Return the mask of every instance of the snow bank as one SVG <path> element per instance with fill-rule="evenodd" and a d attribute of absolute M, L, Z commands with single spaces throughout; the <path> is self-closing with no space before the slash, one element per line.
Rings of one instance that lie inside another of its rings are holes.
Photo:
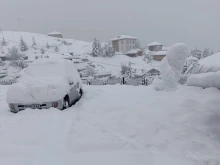
<path fill-rule="evenodd" d="M 190 86 L 195 86 L 199 87 L 206 88 L 214 87 L 220 89 L 220 72 L 211 73 L 211 72 L 209 73 L 204 73 L 200 74 L 192 75 L 187 79 L 187 85 Z"/>
<path fill-rule="evenodd" d="M 182 43 L 178 43 L 173 45 L 168 49 L 167 54 L 167 58 L 170 65 L 171 66 L 173 66 L 177 71 L 182 72 L 185 60 L 189 55 L 189 51 L 187 45 Z"/>

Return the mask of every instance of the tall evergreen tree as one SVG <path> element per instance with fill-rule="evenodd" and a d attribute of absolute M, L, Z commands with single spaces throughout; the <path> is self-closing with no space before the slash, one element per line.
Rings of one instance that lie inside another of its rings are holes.
<path fill-rule="evenodd" d="M 36 46 L 37 45 L 35 41 L 35 38 L 33 36 L 32 41 L 32 47 Z"/>
<path fill-rule="evenodd" d="M 94 37 L 93 45 L 92 56 L 97 57 L 102 55 L 102 51 L 100 42 L 96 39 Z"/>
<path fill-rule="evenodd" d="M 20 50 L 23 52 L 28 50 L 27 44 L 25 43 L 22 37 L 21 36 L 20 43 Z"/>

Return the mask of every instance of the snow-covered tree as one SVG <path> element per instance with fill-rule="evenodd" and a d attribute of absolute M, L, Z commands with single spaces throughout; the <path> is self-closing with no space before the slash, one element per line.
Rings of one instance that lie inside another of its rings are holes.
<path fill-rule="evenodd" d="M 92 50 L 92 56 L 96 57 L 101 56 L 102 56 L 102 50 L 101 46 L 100 41 L 94 38 Z"/>
<path fill-rule="evenodd" d="M 85 67 L 85 71 L 88 76 L 94 76 L 96 72 L 95 73 L 95 68 L 92 66 L 88 65 Z"/>
<path fill-rule="evenodd" d="M 7 44 L 4 38 L 3 39 L 1 42 L 1 46 L 7 46 Z"/>
<path fill-rule="evenodd" d="M 143 58 L 147 63 L 151 63 L 153 59 L 153 55 L 152 57 L 153 52 L 149 51 L 150 52 L 146 52 L 145 50 L 142 50 L 142 54 Z"/>
<path fill-rule="evenodd" d="M 111 57 L 115 55 L 115 49 L 108 44 L 105 44 L 105 45 L 103 49 L 103 53 L 102 51 L 104 57 Z"/>
<path fill-rule="evenodd" d="M 213 55 L 214 53 L 213 49 L 210 54 Z"/>
<path fill-rule="evenodd" d="M 47 43 L 49 42 L 46 43 L 46 48 L 49 49 L 50 49 L 51 46 Z"/>
<path fill-rule="evenodd" d="M 141 45 L 139 40 L 136 40 L 135 44 L 136 50 L 137 48 L 141 49 Z"/>
<path fill-rule="evenodd" d="M 23 52 L 28 50 L 27 44 L 25 43 L 22 37 L 20 39 L 20 50 Z"/>
<path fill-rule="evenodd" d="M 43 47 L 39 50 L 41 50 L 41 54 L 44 54 L 45 52 L 44 48 Z"/>
<path fill-rule="evenodd" d="M 11 62 L 10 64 L 13 66 L 19 67 L 23 69 L 24 68 L 28 65 L 24 62 L 24 56 L 17 51 L 19 50 L 15 47 L 10 48 L 12 49 L 8 49 L 8 57 Z"/>
<path fill-rule="evenodd" d="M 37 46 L 34 36 L 32 39 L 32 47 L 33 47 Z"/>
<path fill-rule="evenodd" d="M 189 56 L 191 57 L 186 58 L 183 69 L 182 74 L 189 74 L 198 62 L 198 59 L 195 57 Z"/>
<path fill-rule="evenodd" d="M 58 45 L 54 45 L 54 50 L 55 52 L 59 52 L 59 48 Z"/>
<path fill-rule="evenodd" d="M 130 62 L 127 64 L 123 63 L 125 64 L 121 64 L 121 74 L 124 76 L 131 76 L 132 72 L 132 70 Z"/>
<path fill-rule="evenodd" d="M 210 49 L 206 48 L 205 48 L 202 53 L 202 58 L 205 58 L 211 55 Z"/>

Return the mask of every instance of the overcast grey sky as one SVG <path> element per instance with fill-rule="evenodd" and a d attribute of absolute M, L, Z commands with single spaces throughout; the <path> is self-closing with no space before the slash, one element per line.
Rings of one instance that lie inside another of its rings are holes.
<path fill-rule="evenodd" d="M 6 30 L 10 30 L 19 29 L 21 31 L 33 32 L 46 34 L 53 31 L 59 31 L 67 38 L 72 38 L 81 40 L 90 41 L 95 37 L 103 41 L 107 41 L 119 34 L 125 34 L 138 37 L 143 45 L 155 40 L 162 43 L 166 46 L 169 46 L 177 42 L 185 42 L 191 49 L 196 47 L 201 48 L 208 47 L 215 50 L 220 49 L 220 0 L 0 0 L 0 27 Z M 18 23 L 17 18 L 21 18 L 19 25 Z"/>

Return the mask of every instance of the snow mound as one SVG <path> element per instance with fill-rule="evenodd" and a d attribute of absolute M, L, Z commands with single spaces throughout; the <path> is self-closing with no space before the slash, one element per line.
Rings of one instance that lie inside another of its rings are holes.
<path fill-rule="evenodd" d="M 179 43 L 172 45 L 168 50 L 166 56 L 167 54 L 167 57 L 169 64 L 177 70 L 177 71 L 182 72 L 185 60 L 189 55 L 189 50 L 186 44 L 180 43 Z"/>
<path fill-rule="evenodd" d="M 220 89 L 220 72 L 211 73 L 210 71 L 210 73 L 206 73 L 191 75 L 187 80 L 187 85 L 190 86 L 195 86 L 199 87 L 206 88 L 214 87 Z"/>

